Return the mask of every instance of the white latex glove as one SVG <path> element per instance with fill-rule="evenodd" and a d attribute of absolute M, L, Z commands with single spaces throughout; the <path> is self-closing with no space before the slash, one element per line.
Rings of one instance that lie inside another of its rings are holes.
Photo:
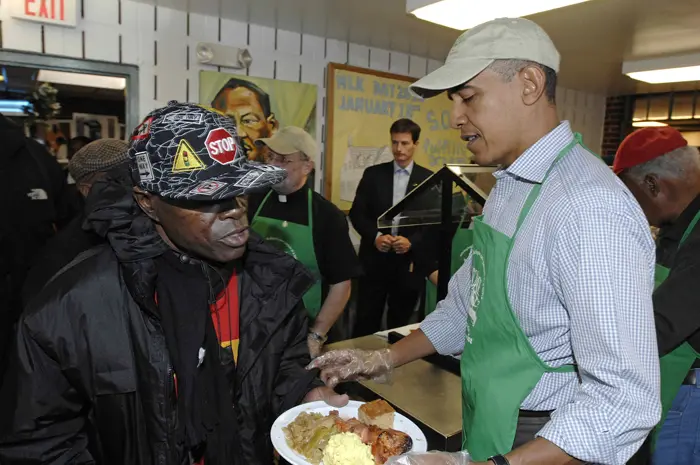
<path fill-rule="evenodd" d="M 434 451 L 433 452 L 421 453 L 409 453 L 399 456 L 390 458 L 385 465 L 467 465 L 475 463 L 471 459 L 468 453 L 464 452 L 450 453 Z"/>
<path fill-rule="evenodd" d="M 334 387 L 340 382 L 370 379 L 379 382 L 388 382 L 388 374 L 393 370 L 390 348 L 378 350 L 371 350 L 349 349 L 330 351 L 313 360 L 306 369 L 321 369 L 320 377 L 328 387 Z"/>

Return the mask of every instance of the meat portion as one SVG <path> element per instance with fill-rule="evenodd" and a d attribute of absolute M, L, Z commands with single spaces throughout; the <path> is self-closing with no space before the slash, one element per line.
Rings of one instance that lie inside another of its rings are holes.
<path fill-rule="evenodd" d="M 387 430 L 382 430 L 378 435 L 375 441 L 372 442 L 372 453 L 375 459 L 375 464 L 383 464 L 387 462 L 390 457 L 397 456 L 406 453 L 412 449 L 412 440 L 410 436 L 402 432 L 391 429 Z"/>
<path fill-rule="evenodd" d="M 376 426 L 368 426 L 354 418 L 347 420 L 336 417 L 335 422 L 335 426 L 342 432 L 350 432 L 359 436 L 363 443 L 371 446 L 376 465 L 383 465 L 390 457 L 400 455 L 411 450 L 412 446 L 412 439 L 406 433 L 392 429 L 383 429 Z"/>

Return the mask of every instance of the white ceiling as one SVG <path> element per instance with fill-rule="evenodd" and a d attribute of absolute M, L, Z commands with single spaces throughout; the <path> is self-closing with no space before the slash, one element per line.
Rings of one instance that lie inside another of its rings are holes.
<path fill-rule="evenodd" d="M 700 0 L 591 0 L 581 4 L 531 16 L 549 33 L 562 55 L 560 82 L 565 87 L 610 95 L 625 93 L 694 89 L 699 83 L 653 86 L 636 82 L 621 74 L 622 61 L 695 52 L 700 52 Z M 293 31 L 317 35 L 442 60 L 459 32 L 419 20 L 405 13 L 405 0 L 138 0 L 145 3 L 258 24 Z M 468 6 L 454 14 L 469 14 Z M 480 0 L 464 0 L 464 4 L 476 3 Z"/>

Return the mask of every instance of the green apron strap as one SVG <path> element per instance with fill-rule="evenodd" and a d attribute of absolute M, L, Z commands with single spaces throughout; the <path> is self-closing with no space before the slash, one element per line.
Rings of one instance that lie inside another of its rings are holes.
<path fill-rule="evenodd" d="M 698 222 L 700 219 L 700 211 L 698 211 L 686 230 L 685 231 L 679 243 L 679 247 L 684 242 L 693 230 L 695 226 Z"/>
<path fill-rule="evenodd" d="M 521 211 L 513 237 L 517 234 L 537 198 L 538 197 L 542 187 L 542 183 L 537 183 L 532 189 Z M 576 145 L 580 145 L 582 139 L 580 133 L 575 133 L 572 141 L 559 153 L 546 173 L 544 179 L 546 179 L 559 161 L 567 155 Z M 555 368 L 551 368 L 547 371 L 562 373 L 567 373 L 576 371 L 576 364 L 568 364 Z"/>
<path fill-rule="evenodd" d="M 252 221 L 251 222 L 255 220 L 262 210 L 263 207 L 274 190 L 270 189 L 258 207 Z"/>
<path fill-rule="evenodd" d="M 542 187 L 542 183 L 537 183 L 531 190 L 521 211 L 513 237 L 516 235 L 538 196 Z M 544 179 L 547 178 L 559 160 L 560 161 L 574 146 L 581 144 L 581 134 L 576 133 L 573 140 L 559 153 L 545 174 Z"/>
<path fill-rule="evenodd" d="M 308 222 L 308 226 L 310 231 L 313 231 L 313 225 L 312 204 L 312 196 L 311 189 L 309 189 L 307 193 L 307 200 Z"/>

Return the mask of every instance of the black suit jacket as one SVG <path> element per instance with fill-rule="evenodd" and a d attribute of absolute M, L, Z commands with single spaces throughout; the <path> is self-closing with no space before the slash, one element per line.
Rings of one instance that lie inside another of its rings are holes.
<path fill-rule="evenodd" d="M 389 255 L 380 253 L 376 248 L 374 244 L 378 232 L 377 219 L 393 205 L 393 191 L 394 161 L 368 167 L 364 172 L 357 189 L 354 201 L 349 214 L 353 226 L 361 236 L 360 257 L 365 263 L 373 257 Z M 407 193 L 433 174 L 431 171 L 414 163 L 407 187 Z M 412 244 L 412 249 L 419 243 L 425 228 L 415 226 L 400 228 L 398 234 L 407 238 Z"/>

